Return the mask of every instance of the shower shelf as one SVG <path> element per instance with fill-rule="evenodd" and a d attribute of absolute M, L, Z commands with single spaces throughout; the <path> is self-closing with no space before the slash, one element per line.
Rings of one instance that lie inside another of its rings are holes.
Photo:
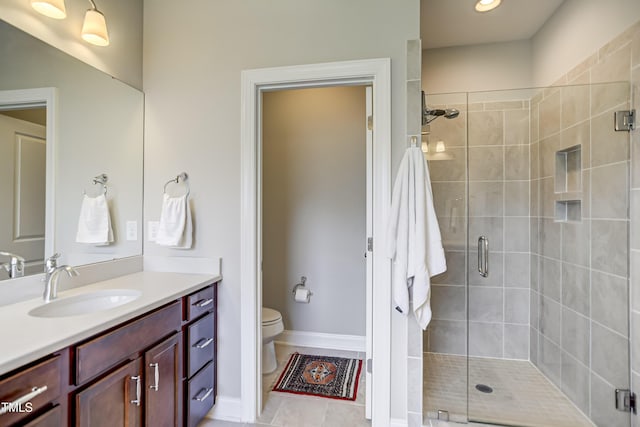
<path fill-rule="evenodd" d="M 582 190 L 582 184 L 581 149 L 581 145 L 577 145 L 555 152 L 555 193 L 578 192 Z"/>
<path fill-rule="evenodd" d="M 581 200 L 561 200 L 555 202 L 555 222 L 577 222 L 581 221 Z"/>

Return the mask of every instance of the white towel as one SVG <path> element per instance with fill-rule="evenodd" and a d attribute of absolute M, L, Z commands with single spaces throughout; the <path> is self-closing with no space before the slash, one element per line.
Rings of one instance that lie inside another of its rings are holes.
<path fill-rule="evenodd" d="M 160 245 L 183 249 L 189 249 L 192 245 L 192 223 L 191 212 L 187 195 L 176 197 L 171 197 L 165 193 L 163 197 L 162 209 L 160 219 L 158 230 L 155 242 Z"/>
<path fill-rule="evenodd" d="M 410 147 L 404 155 L 394 184 L 391 209 L 387 231 L 387 254 L 393 261 L 393 270 L 392 285 L 394 302 L 399 310 L 406 314 L 409 310 L 409 287 L 412 287 L 414 313 L 419 325 L 425 330 L 431 319 L 430 296 L 430 277 L 446 271 L 446 261 L 439 227 L 433 203 L 433 198 L 428 169 L 422 150 L 417 147 Z"/>
<path fill-rule="evenodd" d="M 114 241 L 113 233 L 107 199 L 104 194 L 94 197 L 90 197 L 85 194 L 82 203 L 79 218 L 76 239 L 76 243 L 82 243 L 98 245 L 107 245 Z"/>

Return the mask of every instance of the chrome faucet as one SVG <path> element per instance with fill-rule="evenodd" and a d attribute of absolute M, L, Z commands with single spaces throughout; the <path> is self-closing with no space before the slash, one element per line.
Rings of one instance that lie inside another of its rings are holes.
<path fill-rule="evenodd" d="M 57 253 L 46 259 L 45 267 L 45 287 L 43 297 L 45 304 L 57 298 L 58 276 L 61 271 L 65 271 L 71 278 L 79 275 L 78 271 L 72 267 L 67 265 L 57 266 L 57 260 L 61 255 Z"/>
<path fill-rule="evenodd" d="M 0 251 L 0 255 L 10 257 L 10 263 L 0 264 L 0 265 L 5 268 L 10 278 L 22 277 L 24 274 L 25 259 L 18 255 L 8 252 L 4 251 Z"/>

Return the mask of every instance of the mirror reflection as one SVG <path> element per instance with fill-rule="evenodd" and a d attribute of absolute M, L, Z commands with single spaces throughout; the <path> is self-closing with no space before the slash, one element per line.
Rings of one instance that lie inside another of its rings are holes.
<path fill-rule="evenodd" d="M 143 93 L 0 20 L 0 122 L 0 280 L 43 272 L 43 259 L 57 252 L 62 254 L 61 263 L 80 265 L 142 254 Z M 54 105 L 48 105 L 45 99 L 25 102 L 19 94 L 43 88 L 56 94 Z M 96 182 L 96 177 L 107 176 L 105 183 Z M 51 123 L 47 123 L 47 117 L 54 117 Z"/>

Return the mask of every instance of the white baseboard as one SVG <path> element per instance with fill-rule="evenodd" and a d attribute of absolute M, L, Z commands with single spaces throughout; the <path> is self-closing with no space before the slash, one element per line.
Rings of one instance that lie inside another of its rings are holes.
<path fill-rule="evenodd" d="M 313 332 L 286 330 L 276 338 L 275 342 L 288 345 L 296 346 L 313 347 L 337 350 L 343 350 L 361 352 L 366 352 L 366 336 L 336 334 L 332 334 Z"/>
<path fill-rule="evenodd" d="M 241 422 L 242 412 L 242 406 L 241 399 L 239 398 L 223 396 L 217 396 L 215 405 L 209 413 L 207 413 L 206 418 L 213 419 L 236 422 Z"/>

